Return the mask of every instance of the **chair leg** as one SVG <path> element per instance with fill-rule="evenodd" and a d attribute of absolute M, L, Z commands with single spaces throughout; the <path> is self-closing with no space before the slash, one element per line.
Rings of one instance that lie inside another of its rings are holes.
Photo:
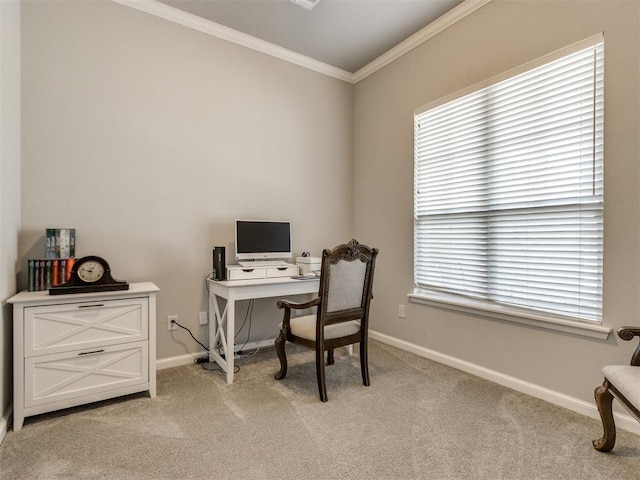
<path fill-rule="evenodd" d="M 275 341 L 275 347 L 278 357 L 280 361 L 280 371 L 275 374 L 275 379 L 279 380 L 283 379 L 286 375 L 287 371 L 287 362 L 285 349 L 286 337 L 285 333 L 282 329 L 279 335 Z"/>
<path fill-rule="evenodd" d="M 363 383 L 366 387 L 370 385 L 369 373 L 368 368 L 368 354 L 367 341 L 365 337 L 360 343 L 360 355 L 361 367 Z"/>
<path fill-rule="evenodd" d="M 317 381 L 319 392 L 320 401 L 325 402 L 329 399 L 327 397 L 326 386 L 325 374 L 324 357 L 324 352 L 322 348 L 316 347 L 316 363 Z"/>
<path fill-rule="evenodd" d="M 334 354 L 334 349 L 329 349 L 327 353 L 327 363 L 328 365 L 332 365 L 335 363 Z"/>
<path fill-rule="evenodd" d="M 613 449 L 616 438 L 616 430 L 612 410 L 612 404 L 613 396 L 609 389 L 609 383 L 607 379 L 605 379 L 604 383 L 600 386 L 596 388 L 594 394 L 597 407 L 601 417 L 604 433 L 603 437 L 592 442 L 595 449 L 602 452 L 608 452 Z"/>

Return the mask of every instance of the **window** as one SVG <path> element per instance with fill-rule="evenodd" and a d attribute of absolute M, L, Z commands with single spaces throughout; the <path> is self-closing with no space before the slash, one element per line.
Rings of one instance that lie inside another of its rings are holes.
<path fill-rule="evenodd" d="M 414 280 L 419 289 L 476 299 L 486 306 L 505 306 L 576 320 L 601 322 L 602 286 L 603 189 L 603 37 L 598 36 L 521 68 L 509 76 L 419 110 L 415 115 Z"/>

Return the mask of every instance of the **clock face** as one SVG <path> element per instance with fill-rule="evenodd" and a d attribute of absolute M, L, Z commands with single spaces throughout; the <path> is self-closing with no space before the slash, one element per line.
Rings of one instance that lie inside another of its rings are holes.
<path fill-rule="evenodd" d="M 102 278 L 105 274 L 105 270 L 103 264 L 97 261 L 93 260 L 88 260 L 81 263 L 77 268 L 77 274 L 79 278 L 83 281 L 88 283 L 92 283 L 96 282 Z"/>

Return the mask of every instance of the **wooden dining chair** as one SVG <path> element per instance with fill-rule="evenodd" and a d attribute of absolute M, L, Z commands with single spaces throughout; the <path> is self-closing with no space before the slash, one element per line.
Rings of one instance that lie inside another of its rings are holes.
<path fill-rule="evenodd" d="M 296 303 L 285 300 L 278 301 L 277 306 L 285 311 L 280 333 L 275 342 L 275 346 L 280 362 L 280 371 L 274 376 L 278 380 L 284 379 L 287 372 L 287 361 L 285 347 L 287 341 L 314 349 L 316 353 L 316 373 L 320 399 L 324 402 L 328 400 L 326 386 L 324 352 L 327 351 L 327 364 L 334 365 L 334 348 L 359 343 L 360 361 L 363 384 L 368 387 L 370 383 L 368 368 L 368 321 L 375 265 L 378 249 L 361 244 L 356 239 L 329 250 L 325 249 L 322 255 L 319 295 L 309 302 Z M 306 309 L 317 306 L 316 314 L 292 317 L 292 311 Z"/>

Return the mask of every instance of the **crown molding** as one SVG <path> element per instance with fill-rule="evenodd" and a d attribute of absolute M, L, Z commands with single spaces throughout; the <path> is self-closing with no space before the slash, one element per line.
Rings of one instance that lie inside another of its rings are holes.
<path fill-rule="evenodd" d="M 357 71 L 353 75 L 353 84 L 357 83 L 420 45 L 466 17 L 492 1 L 493 0 L 466 0 L 413 35 Z"/>
<path fill-rule="evenodd" d="M 456 23 L 492 1 L 493 0 L 466 0 L 456 7 L 354 73 L 349 72 L 273 44 L 195 15 L 183 11 L 155 0 L 111 0 L 114 2 L 158 17 L 213 36 L 254 50 L 320 73 L 352 84 L 356 84 L 395 60 Z"/>
<path fill-rule="evenodd" d="M 114 2 L 164 19 L 213 36 L 260 52 L 346 82 L 353 83 L 353 74 L 346 71 L 265 41 L 195 15 L 188 13 L 155 0 L 111 0 Z"/>

